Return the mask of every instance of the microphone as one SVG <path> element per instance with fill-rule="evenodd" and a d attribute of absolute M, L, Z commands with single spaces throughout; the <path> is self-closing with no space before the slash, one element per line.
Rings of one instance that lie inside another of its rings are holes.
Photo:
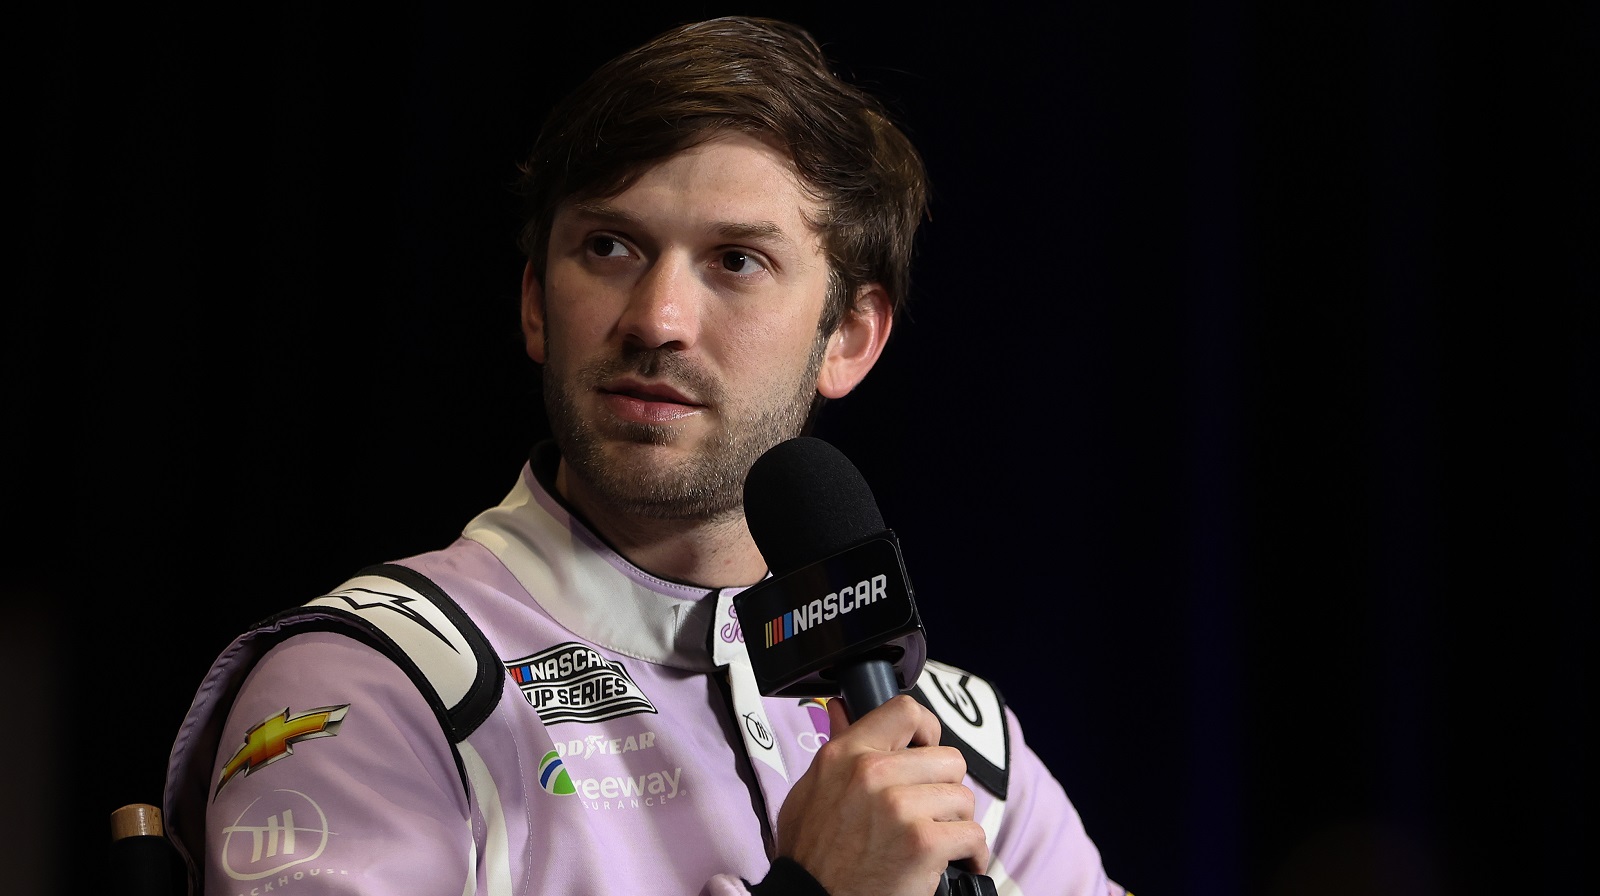
<path fill-rule="evenodd" d="M 745 521 L 773 576 L 733 598 L 759 689 L 766 696 L 820 697 L 841 695 L 852 720 L 913 686 L 926 662 L 925 636 L 896 536 L 884 523 L 873 494 L 855 466 L 834 445 L 813 437 L 799 437 L 778 444 L 755 461 L 744 483 Z"/>
<path fill-rule="evenodd" d="M 807 435 L 779 443 L 756 460 L 745 479 L 744 504 L 747 524 L 772 576 L 734 597 L 734 604 L 759 690 L 764 696 L 842 697 L 851 722 L 914 685 L 926 662 L 926 640 L 897 538 L 884 523 L 874 495 L 857 468 L 834 445 Z M 993 880 L 952 863 L 941 877 L 935 896 L 997 896 Z"/>

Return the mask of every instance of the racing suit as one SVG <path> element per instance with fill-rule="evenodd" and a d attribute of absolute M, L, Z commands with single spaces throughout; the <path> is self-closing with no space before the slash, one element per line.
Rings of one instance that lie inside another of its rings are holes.
<path fill-rule="evenodd" d="M 201 684 L 173 745 L 163 803 L 168 834 L 188 862 L 191 886 L 213 896 L 333 893 L 540 894 L 738 894 L 769 875 L 779 806 L 829 732 L 825 708 L 818 700 L 763 697 L 756 691 L 728 589 L 708 590 L 653 578 L 607 547 L 554 496 L 555 451 L 540 445 L 504 502 L 474 518 L 451 546 L 363 571 L 333 591 L 261 623 L 225 649 Z M 993 855 L 988 874 L 1003 893 L 1121 896 L 1060 785 L 1025 744 L 1016 718 L 988 683 L 930 659 L 914 694 L 940 716 L 946 742 L 961 748 Z"/>

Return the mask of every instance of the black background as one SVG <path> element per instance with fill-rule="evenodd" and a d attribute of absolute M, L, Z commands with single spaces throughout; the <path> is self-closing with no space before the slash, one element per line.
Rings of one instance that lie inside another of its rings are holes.
<path fill-rule="evenodd" d="M 1589 843 L 1591 742 L 1581 736 L 1595 636 L 1595 147 L 1581 132 L 1596 110 L 1594 5 L 1475 16 L 1419 3 L 1066 4 L 1052 12 L 1000 3 L 945 9 L 775 4 L 465 8 L 443 3 L 176 11 L 69 4 L 14 24 L 13 191 L 26 193 L 11 239 L 21 273 L 6 305 L 6 666 L 16 723 L 5 736 L 10 853 L 0 874 L 27 892 L 100 893 L 107 813 L 127 801 L 158 802 L 170 739 L 206 666 L 236 630 L 373 562 L 445 545 L 477 510 L 500 499 L 543 419 L 514 317 L 520 268 L 507 183 L 549 104 L 601 61 L 679 21 L 736 11 L 790 17 L 814 30 L 848 75 L 884 94 L 925 153 L 934 186 L 933 216 L 921 234 L 911 310 L 867 383 L 829 408 L 823 432 L 860 466 L 903 545 L 934 655 L 997 680 L 1080 811 L 1111 875 L 1143 896 L 1159 894 L 1454 893 L 1578 888 Z"/>

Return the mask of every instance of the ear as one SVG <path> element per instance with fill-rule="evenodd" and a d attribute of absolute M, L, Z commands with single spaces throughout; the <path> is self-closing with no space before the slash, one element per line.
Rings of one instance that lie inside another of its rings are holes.
<path fill-rule="evenodd" d="M 538 364 L 543 364 L 546 360 L 544 322 L 543 291 L 530 260 L 525 264 L 521 289 L 521 324 L 525 339 L 525 349 L 530 358 Z"/>
<path fill-rule="evenodd" d="M 817 392 L 827 399 L 842 398 L 862 381 L 881 355 L 889 337 L 893 321 L 892 308 L 886 291 L 877 282 L 861 286 L 838 328 L 829 338 L 825 357 L 818 377 Z"/>

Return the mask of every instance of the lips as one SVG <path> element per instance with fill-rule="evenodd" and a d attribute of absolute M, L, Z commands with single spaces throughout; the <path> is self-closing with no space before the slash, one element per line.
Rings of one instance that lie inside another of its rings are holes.
<path fill-rule="evenodd" d="M 695 399 L 664 383 L 650 383 L 626 379 L 611 382 L 602 386 L 600 390 L 605 405 L 619 420 L 629 423 L 656 425 L 671 423 L 700 413 L 703 408 Z"/>
<path fill-rule="evenodd" d="M 665 383 L 642 383 L 624 380 L 600 387 L 602 392 L 647 402 L 669 403 L 696 407 L 699 403 Z"/>

